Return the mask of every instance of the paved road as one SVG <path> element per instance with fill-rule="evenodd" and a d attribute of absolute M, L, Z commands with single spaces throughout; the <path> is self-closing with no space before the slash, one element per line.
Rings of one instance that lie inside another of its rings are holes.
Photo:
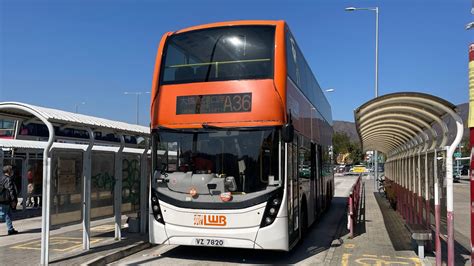
<path fill-rule="evenodd" d="M 155 246 L 119 261 L 113 264 L 133 264 L 150 265 L 154 263 L 169 265 L 211 265 L 234 264 L 247 263 L 270 264 L 291 264 L 312 265 L 324 263 L 333 238 L 336 233 L 337 227 L 346 211 L 347 196 L 353 183 L 355 182 L 356 176 L 335 177 L 336 195 L 329 210 L 321 220 L 310 229 L 304 241 L 300 244 L 291 252 L 284 252 L 223 248 L 194 247 L 167 245 Z"/>

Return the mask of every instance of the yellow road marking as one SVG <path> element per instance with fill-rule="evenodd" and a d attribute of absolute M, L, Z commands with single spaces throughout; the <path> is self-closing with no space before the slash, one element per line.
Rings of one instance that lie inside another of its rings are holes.
<path fill-rule="evenodd" d="M 355 260 L 356 263 L 366 266 L 374 265 L 378 266 L 395 264 L 393 265 L 407 265 L 411 264 L 409 262 L 395 261 L 387 261 L 382 259 L 374 258 L 360 258 Z"/>
<path fill-rule="evenodd" d="M 345 244 L 344 247 L 347 248 L 355 248 L 356 245 L 354 244 Z"/>
<path fill-rule="evenodd" d="M 115 229 L 115 225 L 113 224 L 103 224 L 105 225 L 101 225 L 95 226 L 90 228 L 91 232 L 107 232 L 114 231 Z M 124 224 L 122 224 L 121 227 L 122 229 L 126 228 Z M 83 231 L 83 229 L 80 229 L 80 231 Z"/>
<path fill-rule="evenodd" d="M 377 266 L 396 265 L 409 265 L 422 266 L 421 261 L 416 257 L 406 257 L 396 256 L 392 259 L 390 256 L 384 255 L 362 254 L 362 257 L 353 257 L 353 262 L 358 265 L 369 266 L 373 265 Z M 352 264 L 349 259 L 352 254 L 344 253 L 341 260 L 341 266 L 347 266 Z"/>
<path fill-rule="evenodd" d="M 349 257 L 352 255 L 350 254 L 345 253 L 345 255 L 344 253 L 342 257 L 341 264 L 343 266 L 347 266 L 349 265 L 348 260 L 349 262 Z"/>
<path fill-rule="evenodd" d="M 76 237 L 51 237 L 49 243 L 50 249 L 54 251 L 64 252 L 73 250 L 82 247 L 82 238 Z M 37 240 L 35 241 L 29 242 L 14 246 L 10 247 L 13 249 L 40 250 L 41 250 L 41 240 Z M 94 238 L 89 242 L 92 244 L 98 243 L 104 239 L 100 238 Z M 60 248 L 70 244 L 73 245 L 65 248 Z"/>

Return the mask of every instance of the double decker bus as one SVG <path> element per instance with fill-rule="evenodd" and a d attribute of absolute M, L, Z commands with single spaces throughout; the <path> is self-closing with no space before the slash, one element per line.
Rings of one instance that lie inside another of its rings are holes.
<path fill-rule="evenodd" d="M 215 246 L 289 251 L 305 234 L 306 230 L 329 206 L 334 193 L 334 180 L 331 163 L 332 119 L 330 106 L 285 21 L 234 21 L 202 25 L 164 34 L 159 45 L 155 66 L 151 97 L 152 164 L 153 171 L 150 195 L 149 235 L 151 243 L 202 246 Z"/>

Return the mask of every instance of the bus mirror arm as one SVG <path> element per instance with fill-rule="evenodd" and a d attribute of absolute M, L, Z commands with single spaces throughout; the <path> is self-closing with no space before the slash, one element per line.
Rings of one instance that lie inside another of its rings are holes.
<path fill-rule="evenodd" d="M 294 127 L 291 122 L 290 123 L 284 124 L 282 127 L 282 140 L 287 143 L 289 143 L 293 141 L 294 135 Z"/>
<path fill-rule="evenodd" d="M 287 123 L 282 126 L 282 140 L 287 143 L 289 143 L 293 141 L 294 135 L 294 127 L 292 123 L 291 113 L 291 109 L 289 109 L 287 120 Z"/>

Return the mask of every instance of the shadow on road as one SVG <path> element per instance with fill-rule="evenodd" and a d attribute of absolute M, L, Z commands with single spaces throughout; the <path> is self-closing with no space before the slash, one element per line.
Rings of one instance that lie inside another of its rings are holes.
<path fill-rule="evenodd" d="M 335 197 L 332 201 L 331 207 L 310 227 L 304 239 L 293 248 L 291 252 L 246 249 L 228 248 L 199 247 L 193 246 L 178 246 L 161 254 L 161 256 L 140 261 L 139 263 L 156 262 L 164 258 L 176 258 L 181 260 L 204 261 L 228 263 L 261 264 L 296 264 L 314 256 L 317 258 L 311 258 L 313 263 L 320 263 L 324 262 L 325 255 L 324 251 L 328 250 L 331 246 L 332 240 L 338 235 L 344 232 L 337 232 L 338 226 L 345 221 L 347 201 L 347 197 Z"/>
<path fill-rule="evenodd" d="M 361 191 L 360 200 L 358 208 L 359 208 L 358 215 L 356 222 L 353 239 L 354 238 L 355 238 L 359 235 L 365 234 L 366 232 L 366 222 L 371 222 L 366 220 L 366 198 L 365 193 L 366 195 L 365 188 L 365 182 L 362 182 L 361 187 Z"/>

